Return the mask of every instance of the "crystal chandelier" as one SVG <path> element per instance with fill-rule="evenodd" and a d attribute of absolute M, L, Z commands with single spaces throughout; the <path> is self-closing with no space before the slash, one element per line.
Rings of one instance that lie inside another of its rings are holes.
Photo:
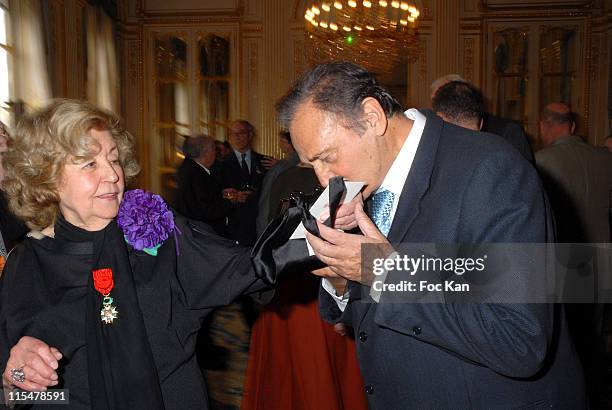
<path fill-rule="evenodd" d="M 332 60 L 346 60 L 355 62 L 376 73 L 388 73 L 401 61 L 414 61 L 418 57 L 417 22 L 420 13 L 414 2 L 390 1 L 361 1 L 350 0 L 346 1 L 330 1 L 316 2 L 306 10 L 305 16 L 308 44 L 307 50 L 309 59 L 314 63 Z"/>

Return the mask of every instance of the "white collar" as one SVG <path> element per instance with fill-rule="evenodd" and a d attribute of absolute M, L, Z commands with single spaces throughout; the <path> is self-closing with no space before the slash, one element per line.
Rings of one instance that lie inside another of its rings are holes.
<path fill-rule="evenodd" d="M 411 108 L 404 112 L 405 117 L 414 121 L 411 131 L 405 140 L 399 152 L 387 173 L 381 185 L 376 192 L 378 192 L 385 189 L 395 194 L 396 201 L 401 194 L 413 162 L 415 157 L 416 153 L 426 122 L 426 117 L 415 108 Z"/>
<path fill-rule="evenodd" d="M 239 162 L 242 161 L 242 154 L 240 151 L 236 150 L 234 150 L 234 153 Z M 249 149 L 243 154 L 246 154 L 245 160 L 246 158 L 247 163 L 249 163 L 251 158 L 251 149 Z"/>
<path fill-rule="evenodd" d="M 200 166 L 202 168 L 210 175 L 211 173 L 211 171 L 205 166 L 198 161 L 196 160 L 193 161 Z"/>

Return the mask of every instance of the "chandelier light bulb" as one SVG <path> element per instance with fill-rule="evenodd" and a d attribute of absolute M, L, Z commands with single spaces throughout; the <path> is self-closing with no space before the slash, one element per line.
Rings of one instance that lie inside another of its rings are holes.
<path fill-rule="evenodd" d="M 339 29 L 338 28 L 337 24 L 333 23 L 331 23 L 329 24 L 329 28 L 330 28 L 335 31 Z"/>
<path fill-rule="evenodd" d="M 359 26 L 354 26 L 353 28 L 357 31 L 362 31 L 362 28 Z"/>
<path fill-rule="evenodd" d="M 316 15 L 320 15 L 320 11 L 319 8 L 318 8 L 315 6 L 312 7 L 312 12 Z"/>
<path fill-rule="evenodd" d="M 338 1 L 336 1 L 335 3 L 334 1 L 334 6 L 336 9 L 341 10 L 342 8 L 342 3 Z"/>
<path fill-rule="evenodd" d="M 325 22 L 321 22 L 320 21 L 319 26 L 323 28 L 327 28 L 328 26 L 329 25 Z"/>
<path fill-rule="evenodd" d="M 406 11 L 409 10 L 409 5 L 406 3 L 401 3 L 401 6 L 400 6 L 402 10 Z"/>
<path fill-rule="evenodd" d="M 356 1 L 354 0 L 349 0 L 348 3 L 349 6 L 355 8 L 357 5 Z"/>
<path fill-rule="evenodd" d="M 329 12 L 331 8 L 330 8 L 329 4 L 325 3 L 323 3 L 321 7 L 324 11 Z"/>
<path fill-rule="evenodd" d="M 394 8 L 399 8 L 400 6 L 400 2 L 398 1 L 392 1 L 391 6 Z M 317 14 L 319 13 L 314 12 Z"/>
<path fill-rule="evenodd" d="M 343 30 L 349 32 L 351 31 L 351 28 L 347 26 L 343 26 Z"/>
<path fill-rule="evenodd" d="M 387 7 L 388 4 L 386 0 L 380 0 L 379 3 L 380 6 L 383 7 Z"/>
<path fill-rule="evenodd" d="M 370 1 L 366 0 L 363 1 L 363 6 L 367 8 L 371 8 L 372 4 Z"/>

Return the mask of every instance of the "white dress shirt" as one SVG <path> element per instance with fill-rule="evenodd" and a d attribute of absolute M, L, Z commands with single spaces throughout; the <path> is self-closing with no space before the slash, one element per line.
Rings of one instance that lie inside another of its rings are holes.
<path fill-rule="evenodd" d="M 414 121 L 412 128 L 408 136 L 405 140 L 399 152 L 384 178 L 382 183 L 375 193 L 384 190 L 388 190 L 394 194 L 394 201 L 389 218 L 391 219 L 391 227 L 395 215 L 401 194 L 405 184 L 417 151 L 426 122 L 426 117 L 416 109 L 412 108 L 404 112 L 405 117 Z M 341 296 L 337 296 L 332 284 L 325 277 L 322 282 L 323 288 L 333 297 L 341 311 L 345 310 L 349 297 L 348 292 Z M 380 294 L 379 292 L 371 292 L 370 294 L 374 300 L 378 301 Z M 384 281 L 385 273 L 381 279 Z"/>
<path fill-rule="evenodd" d="M 246 155 L 245 160 L 247 164 L 248 169 L 250 174 L 251 170 L 251 149 L 250 149 L 245 152 Z M 234 150 L 234 153 L 237 159 L 239 164 L 242 165 L 242 154 L 239 150 Z"/>

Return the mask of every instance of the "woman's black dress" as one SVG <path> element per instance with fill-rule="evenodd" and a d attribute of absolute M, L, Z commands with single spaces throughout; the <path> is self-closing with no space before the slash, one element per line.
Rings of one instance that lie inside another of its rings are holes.
<path fill-rule="evenodd" d="M 175 222 L 178 229 L 177 234 L 168 238 L 154 256 L 135 250 L 125 242 L 115 220 L 104 229 L 104 235 L 81 230 L 61 219 L 55 224 L 55 238 L 28 239 L 16 248 L 10 256 L 0 283 L 0 368 L 5 369 L 10 349 L 24 335 L 36 337 L 59 349 L 64 355 L 58 371 L 60 382 L 57 388 L 69 388 L 70 408 L 106 409 L 155 407 L 169 409 L 207 409 L 206 387 L 194 354 L 197 333 L 203 319 L 213 308 L 229 304 L 239 295 L 261 291 L 265 286 L 254 274 L 248 248 L 236 246 L 233 242 L 219 237 L 206 225 L 176 216 Z M 111 293 L 120 315 L 113 325 L 100 323 L 99 309 L 102 298 L 93 288 L 91 269 L 102 260 L 111 260 L 116 286 Z M 54 406 L 44 405 L 45 410 Z"/>

